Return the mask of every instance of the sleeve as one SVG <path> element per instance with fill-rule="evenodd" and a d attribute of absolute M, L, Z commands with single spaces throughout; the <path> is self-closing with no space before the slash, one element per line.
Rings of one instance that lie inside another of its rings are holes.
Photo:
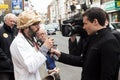
<path fill-rule="evenodd" d="M 0 48 L 0 64 L 1 62 L 0 67 L 9 68 L 10 68 L 10 67 L 12 63 L 10 59 L 11 58 L 8 58 L 4 51 Z"/>
<path fill-rule="evenodd" d="M 74 53 L 77 49 L 77 40 L 76 38 L 74 42 L 71 42 L 70 38 L 69 40 L 69 46 L 68 44 L 69 48 L 68 47 L 69 51 L 69 55 L 70 54 L 74 55 Z"/>
<path fill-rule="evenodd" d="M 48 54 L 46 53 L 50 50 L 45 46 L 43 44 L 40 48 L 40 52 L 45 56 Z"/>
<path fill-rule="evenodd" d="M 29 45 L 24 41 L 22 42 L 17 42 L 12 44 L 10 48 L 12 53 L 12 55 L 14 58 L 12 59 L 15 59 L 19 61 L 19 62 L 22 66 L 24 68 L 27 70 L 28 70 L 28 72 L 32 73 L 36 73 L 37 71 L 40 67 L 46 60 L 46 57 L 39 51 L 35 51 L 34 47 L 32 47 Z"/>
<path fill-rule="evenodd" d="M 2 43 L 1 45 L 2 41 L 1 39 L 3 38 L 0 36 L 0 64 L 1 62 L 0 67 L 9 68 L 10 68 L 10 67 L 12 63 L 10 59 L 10 57 L 9 59 L 6 53 L 5 53 L 1 47 Z M 1 32 L 0 34 L 1 36 Z"/>
<path fill-rule="evenodd" d="M 70 38 L 69 40 L 69 54 L 77 56 L 80 56 L 82 52 L 83 44 L 84 44 L 82 40 L 84 40 L 80 38 L 78 42 L 77 43 L 77 39 L 76 38 L 74 42 L 71 42 Z"/>
<path fill-rule="evenodd" d="M 113 35 L 115 36 L 119 43 L 120 43 L 120 32 L 116 30 L 112 30 Z"/>
<path fill-rule="evenodd" d="M 83 63 L 82 61 L 82 57 L 81 56 L 77 56 L 71 55 L 61 52 L 61 56 L 60 56 L 58 61 L 63 63 L 66 64 L 79 67 L 82 67 Z"/>
<path fill-rule="evenodd" d="M 100 80 L 112 80 L 112 76 L 118 76 L 117 71 L 118 73 L 118 67 L 119 69 L 118 64 L 118 54 L 120 54 L 120 48 L 116 42 L 115 40 L 110 40 L 106 42 L 105 43 L 102 47 L 101 52 L 102 53 L 101 56 L 101 76 Z"/>

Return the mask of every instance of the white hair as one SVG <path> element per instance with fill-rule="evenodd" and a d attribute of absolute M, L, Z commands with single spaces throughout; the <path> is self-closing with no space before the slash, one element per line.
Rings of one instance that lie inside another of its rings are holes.
<path fill-rule="evenodd" d="M 11 17 L 17 18 L 17 16 L 15 14 L 9 13 L 4 16 L 4 21 L 5 21 Z"/>
<path fill-rule="evenodd" d="M 42 28 L 40 28 L 40 32 L 41 30 L 45 31 L 45 32 L 47 36 L 47 30 L 46 30 Z"/>

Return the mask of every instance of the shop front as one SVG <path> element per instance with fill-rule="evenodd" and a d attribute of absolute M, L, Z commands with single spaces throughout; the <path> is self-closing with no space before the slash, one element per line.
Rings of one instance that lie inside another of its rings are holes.
<path fill-rule="evenodd" d="M 111 23 L 112 22 L 120 22 L 120 1 L 116 0 L 112 1 L 110 1 L 103 4 L 105 12 L 106 11 L 109 15 Z"/>

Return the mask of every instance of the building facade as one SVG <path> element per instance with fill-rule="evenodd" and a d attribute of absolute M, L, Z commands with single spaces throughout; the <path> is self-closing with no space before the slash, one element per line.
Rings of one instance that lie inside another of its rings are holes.
<path fill-rule="evenodd" d="M 120 22 L 120 0 L 107 0 L 105 1 L 103 0 L 102 5 L 103 9 L 109 14 L 110 20 L 112 22 Z"/>

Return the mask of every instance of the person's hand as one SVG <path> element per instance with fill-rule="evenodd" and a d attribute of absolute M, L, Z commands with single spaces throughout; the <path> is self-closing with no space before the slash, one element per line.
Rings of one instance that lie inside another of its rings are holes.
<path fill-rule="evenodd" d="M 51 48 L 50 52 L 53 53 L 50 55 L 57 55 L 55 56 L 60 57 L 61 53 L 58 49 Z"/>
<path fill-rule="evenodd" d="M 75 34 L 71 36 L 70 37 L 71 42 L 74 42 L 76 38 L 77 34 Z"/>
<path fill-rule="evenodd" d="M 59 73 L 60 69 L 59 68 L 55 68 L 51 70 L 48 70 L 48 74 L 51 74 L 55 72 L 55 73 Z"/>
<path fill-rule="evenodd" d="M 47 38 L 43 44 L 45 46 L 49 49 L 51 49 L 52 48 L 54 43 L 54 39 L 50 37 L 48 38 Z"/>

